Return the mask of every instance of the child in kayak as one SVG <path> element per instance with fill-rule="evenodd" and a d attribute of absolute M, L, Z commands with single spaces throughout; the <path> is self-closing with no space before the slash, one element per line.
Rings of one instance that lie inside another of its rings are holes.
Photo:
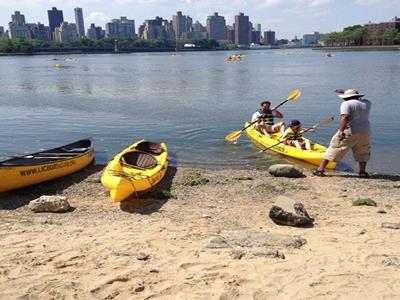
<path fill-rule="evenodd" d="M 289 126 L 286 130 L 282 136 L 281 140 L 287 145 L 293 146 L 299 149 L 311 150 L 311 142 L 307 139 L 303 138 L 303 131 L 301 126 L 301 122 L 298 120 L 292 120 Z M 312 130 L 308 130 L 308 132 L 311 132 L 315 130 L 310 129 Z"/>

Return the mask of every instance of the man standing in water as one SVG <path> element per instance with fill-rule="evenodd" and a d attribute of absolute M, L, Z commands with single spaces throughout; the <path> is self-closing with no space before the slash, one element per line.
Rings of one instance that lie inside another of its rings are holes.
<path fill-rule="evenodd" d="M 283 118 L 283 114 L 279 111 L 275 109 L 270 109 L 271 102 L 267 101 L 263 101 L 261 104 L 261 108 L 253 114 L 251 122 L 258 121 L 255 128 L 270 138 L 269 132 L 270 133 L 281 131 L 283 134 L 284 128 L 284 123 L 282 122 L 274 124 L 274 118 Z"/>
<path fill-rule="evenodd" d="M 335 91 L 341 94 L 338 96 L 344 100 L 340 107 L 341 115 L 340 127 L 338 132 L 333 137 L 321 163 L 318 169 L 313 170 L 312 173 L 317 176 L 324 176 L 324 171 L 329 161 L 339 162 L 351 148 L 354 158 L 359 164 L 359 176 L 362 178 L 369 178 L 369 175 L 366 171 L 367 162 L 370 158 L 370 136 L 371 138 L 369 116 L 371 105 L 371 101 L 361 98 L 365 95 L 360 94 L 354 89 L 349 90 L 337 90 Z"/>

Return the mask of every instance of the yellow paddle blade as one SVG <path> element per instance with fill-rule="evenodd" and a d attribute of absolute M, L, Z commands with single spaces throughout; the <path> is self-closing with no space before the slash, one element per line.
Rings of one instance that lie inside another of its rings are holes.
<path fill-rule="evenodd" d="M 226 140 L 230 142 L 233 142 L 237 140 L 241 135 L 242 131 L 236 131 L 234 132 L 233 132 L 229 134 L 225 137 L 225 141 Z"/>
<path fill-rule="evenodd" d="M 292 101 L 292 100 L 296 100 L 302 95 L 300 91 L 298 90 L 294 90 L 294 92 L 293 90 L 289 96 L 288 96 L 287 100 Z"/>

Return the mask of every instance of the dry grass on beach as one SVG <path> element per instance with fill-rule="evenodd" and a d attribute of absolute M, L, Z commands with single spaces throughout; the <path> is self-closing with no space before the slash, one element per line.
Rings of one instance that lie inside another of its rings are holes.
<path fill-rule="evenodd" d="M 400 258 L 400 231 L 380 227 L 383 222 L 400 222 L 400 176 L 375 176 L 371 179 L 359 179 L 349 174 L 335 173 L 330 177 L 321 178 L 313 177 L 306 171 L 307 177 L 298 179 L 274 178 L 264 171 L 234 170 L 214 171 L 210 170 L 170 169 L 162 186 L 144 199 L 131 199 L 120 204 L 112 203 L 99 181 L 102 167 L 93 166 L 70 177 L 12 192 L 0 194 L 0 299 L 317 299 L 400 299 L 400 267 L 383 265 L 386 258 Z M 268 217 L 269 209 L 279 195 L 291 197 L 303 203 L 316 222 L 313 227 L 305 228 L 284 227 L 274 224 Z M 75 209 L 65 214 L 35 214 L 25 206 L 28 202 L 43 194 L 64 194 Z M 352 206 L 352 202 L 360 198 L 370 198 L 377 202 L 378 206 Z M 307 242 L 296 246 L 287 242 L 288 236 L 302 237 Z M 217 241 L 221 236 L 233 242 L 228 245 L 221 243 L 213 246 L 210 240 Z M 268 244 L 271 235 L 284 236 Z"/>

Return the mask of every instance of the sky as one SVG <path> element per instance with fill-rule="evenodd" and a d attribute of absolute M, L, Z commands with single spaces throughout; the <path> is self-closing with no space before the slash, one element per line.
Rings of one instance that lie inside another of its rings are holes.
<path fill-rule="evenodd" d="M 16 10 L 24 14 L 27 22 L 32 23 L 40 22 L 48 26 L 47 10 L 54 6 L 63 11 L 65 21 L 74 23 L 74 13 L 73 8 L 78 7 L 83 8 L 86 29 L 92 23 L 102 26 L 111 19 L 126 16 L 130 19 L 134 19 L 137 27 L 145 20 L 159 16 L 170 20 L 178 10 L 184 14 L 192 17 L 194 22 L 198 20 L 205 26 L 206 18 L 214 12 L 218 12 L 226 18 L 228 26 L 233 23 L 235 15 L 242 12 L 249 16 L 252 24 L 262 24 L 262 31 L 275 30 L 277 38 L 291 38 L 316 31 L 323 33 L 342 30 L 346 26 L 376 22 L 388 21 L 396 16 L 400 16 L 400 0 L 266 0 L 0 0 L 0 26 L 6 27 L 11 20 L 11 16 Z"/>

